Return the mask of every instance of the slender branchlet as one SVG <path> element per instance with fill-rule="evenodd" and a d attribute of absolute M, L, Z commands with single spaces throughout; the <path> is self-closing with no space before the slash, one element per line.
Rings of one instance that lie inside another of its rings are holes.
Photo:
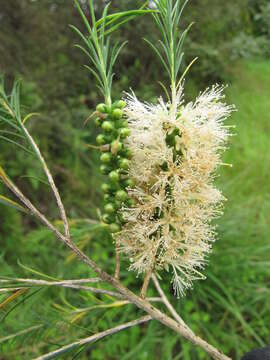
<path fill-rule="evenodd" d="M 179 24 L 182 13 L 188 1 L 178 0 L 154 0 L 154 3 L 159 12 L 153 13 L 153 17 L 161 35 L 161 40 L 159 40 L 159 46 L 154 45 L 154 43 L 145 38 L 145 40 L 151 47 L 154 51 L 161 62 L 170 79 L 171 87 L 172 101 L 174 102 L 177 89 L 179 85 L 178 77 L 183 58 L 183 44 L 187 34 L 192 24 L 182 32 L 180 33 Z"/>
<path fill-rule="evenodd" d="M 104 8 L 102 16 L 98 21 L 96 18 L 94 8 L 93 0 L 89 0 L 89 6 L 91 22 L 89 22 L 80 5 L 78 0 L 74 0 L 76 6 L 82 18 L 88 34 L 84 35 L 79 29 L 72 25 L 71 26 L 82 40 L 85 46 L 75 45 L 85 53 L 90 60 L 92 67 L 86 66 L 86 67 L 94 76 L 97 82 L 97 85 L 102 95 L 104 95 L 106 105 L 110 108 L 112 104 L 112 98 L 111 94 L 113 78 L 114 77 L 113 68 L 120 53 L 127 42 L 111 44 L 110 34 L 122 26 L 129 21 L 134 19 L 139 16 L 155 12 L 152 10 L 146 10 L 144 4 L 139 10 L 124 11 L 108 15 L 109 3 Z"/>
<path fill-rule="evenodd" d="M 75 45 L 79 48 L 89 57 L 92 67 L 86 66 L 96 79 L 101 93 L 104 94 L 105 102 L 110 108 L 112 102 L 111 97 L 111 91 L 113 75 L 113 66 L 122 48 L 125 44 L 124 42 L 119 48 L 117 45 L 111 48 L 110 43 L 110 39 L 105 37 L 105 30 L 107 17 L 107 13 L 109 6 L 109 4 L 105 6 L 101 22 L 96 20 L 94 9 L 93 1 L 89 0 L 89 6 L 92 25 L 90 25 L 86 16 L 80 6 L 78 1 L 75 0 L 75 4 L 83 20 L 88 32 L 87 36 L 83 35 L 75 26 L 71 26 L 81 38 L 85 44 L 86 48 L 79 45 Z"/>

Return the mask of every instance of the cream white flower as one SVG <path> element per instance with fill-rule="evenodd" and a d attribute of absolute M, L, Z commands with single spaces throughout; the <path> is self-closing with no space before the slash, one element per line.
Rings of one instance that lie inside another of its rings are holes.
<path fill-rule="evenodd" d="M 161 98 L 157 104 L 148 104 L 140 102 L 134 94 L 128 95 L 127 100 L 126 114 L 131 132 L 126 144 L 132 151 L 133 156 L 130 165 L 129 174 L 136 182 L 136 189 L 129 189 L 129 195 L 136 201 L 136 205 L 131 208 L 123 208 L 122 213 L 126 222 L 121 231 L 115 236 L 121 245 L 122 251 L 127 255 L 131 262 L 130 269 L 135 270 L 138 274 L 150 271 L 158 272 L 162 270 L 173 271 L 173 286 L 178 296 L 191 286 L 194 280 L 205 278 L 201 273 L 206 261 L 206 255 L 210 252 L 216 235 L 215 228 L 211 225 L 211 221 L 222 213 L 221 205 L 224 198 L 219 190 L 215 188 L 214 181 L 215 171 L 221 163 L 221 154 L 225 147 L 229 134 L 228 128 L 224 125 L 224 121 L 231 113 L 234 107 L 226 105 L 223 101 L 223 92 L 224 88 L 216 85 L 200 94 L 196 101 L 184 105 L 182 88 L 174 94 L 172 102 L 167 103 Z"/>

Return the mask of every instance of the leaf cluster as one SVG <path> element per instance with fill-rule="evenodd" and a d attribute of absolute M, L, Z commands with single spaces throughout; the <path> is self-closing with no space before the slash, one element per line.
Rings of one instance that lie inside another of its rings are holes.
<path fill-rule="evenodd" d="M 20 100 L 20 81 L 18 80 L 15 81 L 10 95 L 7 95 L 5 89 L 4 78 L 2 77 L 0 81 L 0 125 L 5 125 L 0 128 L 0 140 L 3 140 L 15 145 L 29 154 L 33 155 L 33 152 L 29 148 L 27 143 L 27 139 L 22 125 L 31 117 L 38 114 L 32 113 L 28 114 L 24 117 L 22 116 Z M 7 125 L 8 130 L 5 129 Z"/>
<path fill-rule="evenodd" d="M 189 30 L 192 25 L 192 22 L 181 34 L 179 27 L 180 20 L 184 9 L 188 1 L 186 0 L 183 4 L 181 0 L 154 0 L 154 3 L 159 12 L 152 14 L 162 37 L 159 41 L 159 47 L 155 45 L 147 39 L 144 40 L 149 44 L 156 54 L 164 67 L 171 81 L 172 90 L 176 89 L 178 86 L 177 80 L 183 58 L 183 47 L 184 41 Z"/>
<path fill-rule="evenodd" d="M 89 0 L 89 5 L 91 21 L 91 25 L 79 4 L 78 0 L 75 0 L 75 4 L 82 18 L 88 32 L 87 37 L 75 26 L 71 25 L 71 27 L 80 37 L 83 41 L 86 47 L 79 45 L 75 45 L 80 49 L 88 56 L 94 68 L 87 66 L 86 67 L 94 76 L 98 83 L 98 87 L 104 96 L 106 104 L 110 106 L 112 102 L 111 97 L 111 92 L 113 77 L 114 77 L 113 68 L 118 57 L 121 51 L 127 42 L 118 43 L 111 45 L 110 37 L 106 37 L 129 21 L 139 16 L 154 12 L 151 10 L 144 10 L 146 3 L 138 10 L 134 10 L 119 12 L 114 14 L 108 15 L 109 3 L 104 8 L 101 19 L 96 20 L 93 3 L 93 1 Z"/>

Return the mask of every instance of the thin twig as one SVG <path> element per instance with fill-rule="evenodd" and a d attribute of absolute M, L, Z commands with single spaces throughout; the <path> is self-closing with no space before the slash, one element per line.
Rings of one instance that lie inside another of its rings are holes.
<path fill-rule="evenodd" d="M 183 320 L 176 311 L 172 305 L 169 301 L 162 289 L 156 276 L 154 275 L 156 274 L 152 274 L 152 279 L 157 290 L 165 306 L 166 306 L 168 310 L 174 318 L 178 323 L 184 326 L 186 326 L 185 322 Z"/>
<path fill-rule="evenodd" d="M 82 284 L 91 283 L 95 283 L 100 282 L 100 278 L 77 279 L 71 280 L 49 281 L 48 281 L 37 279 L 16 278 L 11 278 L 13 279 L 3 279 L 5 280 L 0 279 L 0 283 L 17 282 L 29 283 L 33 284 L 42 285 L 48 285 L 50 286 L 55 285 L 60 286 L 69 285 Z"/>
<path fill-rule="evenodd" d="M 136 320 L 129 322 L 123 324 L 110 329 L 104 331 L 89 337 L 75 342 L 71 344 L 65 346 L 57 350 L 44 355 L 37 358 L 34 360 L 47 360 L 55 358 L 55 357 L 75 348 L 97 341 L 107 336 L 113 335 L 114 334 L 131 327 L 147 322 L 151 320 L 151 316 L 148 315 L 140 318 Z"/>
<path fill-rule="evenodd" d="M 81 286 L 75 284 L 84 283 L 91 283 L 100 281 L 100 278 L 95 278 L 76 280 L 54 281 L 47 281 L 36 279 L 29 279 L 16 278 L 8 280 L 0 280 L 0 284 L 3 283 L 9 285 L 9 283 L 17 282 L 37 286 L 58 286 L 68 288 L 81 290 L 88 291 L 95 293 L 103 294 L 119 298 L 123 298 L 123 296 L 119 293 L 111 291 L 105 289 L 95 288 L 87 286 Z M 15 288 L 8 288 L 0 289 L 0 292 L 11 292 L 23 289 L 23 287 L 17 287 Z M 149 297 L 146 301 L 153 302 L 163 302 L 162 298 L 156 297 Z M 130 301 L 125 300 L 121 302 L 123 303 L 130 304 Z M 86 309 L 82 309 L 83 312 Z"/>
<path fill-rule="evenodd" d="M 35 325 L 37 326 L 33 326 L 27 329 L 23 330 L 11 335 L 4 337 L 0 339 L 0 343 L 2 343 L 9 340 L 22 335 L 26 334 L 35 330 L 37 330 L 43 326 L 44 325 Z"/>
<path fill-rule="evenodd" d="M 1 176 L 1 179 L 4 183 L 16 197 L 18 197 L 23 204 L 27 207 L 31 214 L 37 218 L 53 232 L 55 233 L 58 238 L 71 248 L 73 248 L 70 239 L 60 233 L 60 231 L 54 226 L 52 224 L 31 202 L 20 190 L 9 178 L 5 176 Z"/>
<path fill-rule="evenodd" d="M 46 286 L 50 287 L 53 286 L 57 286 L 67 288 L 72 288 L 70 289 L 89 291 L 98 294 L 102 294 L 114 297 L 120 298 L 120 299 L 124 298 L 122 294 L 104 289 L 91 287 L 89 286 L 78 285 L 71 281 L 70 282 L 66 281 L 58 282 L 40 280 L 22 279 L 15 279 L 12 281 L 18 281 L 18 283 L 29 284 L 27 285 L 38 286 Z M 1 279 L 0 282 L 1 284 Z M 86 281 L 81 281 L 84 282 Z"/>
<path fill-rule="evenodd" d="M 78 309 L 72 312 L 74 314 L 87 312 L 97 308 L 107 308 L 120 307 L 126 305 L 133 304 L 129 301 L 127 300 L 119 300 L 121 301 L 117 301 L 107 304 L 95 305 L 90 307 Z M 163 302 L 161 298 L 157 298 L 153 297 L 154 298 L 147 298 L 147 301 L 152 302 Z"/>
<path fill-rule="evenodd" d="M 102 294 L 114 297 L 116 297 L 121 299 L 126 298 L 121 294 L 119 293 L 114 291 L 110 291 L 105 289 L 96 288 L 87 286 L 75 285 L 61 285 L 66 288 L 70 288 L 78 290 L 89 291 L 98 294 Z"/>
<path fill-rule="evenodd" d="M 114 274 L 115 279 L 119 281 L 120 277 L 120 245 L 118 240 L 116 240 L 115 245 L 115 257 L 116 261 L 115 268 L 115 276 Z"/>
<path fill-rule="evenodd" d="M 22 121 L 20 124 L 24 132 L 27 137 L 33 148 L 43 167 L 45 173 L 47 177 L 51 188 L 54 194 L 59 210 L 64 225 L 65 235 L 68 239 L 70 239 L 70 235 L 69 226 L 64 206 L 63 205 L 59 192 L 55 184 L 54 180 L 46 163 L 39 149 L 34 140 L 23 123 Z"/>
<path fill-rule="evenodd" d="M 144 280 L 140 293 L 141 298 L 144 299 L 145 299 L 148 287 L 152 272 L 152 269 L 150 269 L 146 274 L 144 278 Z"/>
<path fill-rule="evenodd" d="M 8 288 L 0 289 L 0 293 L 4 293 L 13 292 L 23 289 L 20 287 L 16 287 L 18 288 Z"/>

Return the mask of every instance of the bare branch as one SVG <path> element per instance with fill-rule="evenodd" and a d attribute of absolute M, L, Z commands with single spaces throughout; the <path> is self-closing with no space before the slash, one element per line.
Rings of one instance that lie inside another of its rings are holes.
<path fill-rule="evenodd" d="M 95 305 L 90 307 L 77 309 L 78 310 L 73 311 L 73 314 L 82 313 L 90 311 L 97 308 L 109 308 L 118 307 L 130 304 L 132 304 L 130 301 L 126 300 L 118 301 L 117 301 L 107 304 Z M 147 301 L 152 302 L 162 302 L 162 299 L 153 297 L 154 298 L 147 298 Z"/>
<path fill-rule="evenodd" d="M 68 351 L 81 346 L 94 342 L 103 338 L 114 334 L 131 327 L 147 322 L 151 320 L 151 316 L 145 316 L 138 319 L 115 327 L 104 331 L 89 337 L 65 346 L 55 351 L 49 353 L 40 357 L 36 358 L 36 360 L 46 360 L 51 359 Z"/>
<path fill-rule="evenodd" d="M 121 298 L 125 298 L 121 294 L 116 292 L 107 290 L 105 289 L 90 287 L 89 286 L 77 285 L 78 284 L 82 283 L 97 282 L 91 280 L 97 280 L 95 279 L 82 280 L 58 281 L 50 281 L 30 279 L 23 279 L 17 278 L 11 280 L 11 283 L 16 282 L 20 284 L 23 283 L 23 284 L 27 284 L 33 286 L 46 286 L 50 287 L 52 286 L 56 286 L 74 289 L 79 290 L 89 291 L 98 294 L 102 294 L 114 297 Z M 0 279 L 0 284 L 4 281 Z M 6 283 L 6 280 L 3 282 Z"/>
<path fill-rule="evenodd" d="M 176 321 L 180 324 L 187 327 L 187 326 L 183 320 L 178 314 L 171 304 L 163 291 L 155 274 L 152 274 L 152 279 L 157 290 L 164 304 L 167 308 Z"/>
<path fill-rule="evenodd" d="M 90 287 L 88 286 L 82 286 L 76 284 L 91 283 L 98 282 L 101 280 L 98 278 L 82 279 L 76 280 L 54 281 L 49 281 L 34 279 L 12 278 L 14 279 L 6 280 L 7 279 L 1 280 L 0 278 L 0 284 L 3 283 L 9 285 L 12 283 L 16 282 L 19 287 L 18 282 L 19 283 L 27 284 L 35 286 L 56 286 L 68 288 L 93 292 L 119 298 L 125 298 L 119 293 L 115 292 L 104 289 Z M 0 293 L 3 292 L 11 292 L 19 290 L 24 287 L 20 287 L 11 288 L 6 288 L 0 289 Z M 147 298 L 147 301 L 152 302 L 162 302 L 162 299 L 158 297 Z M 125 300 L 120 303 L 122 304 L 130 304 L 130 301 Z M 84 311 L 92 308 L 87 308 L 86 309 L 82 309 L 79 311 Z"/>
<path fill-rule="evenodd" d="M 11 335 L 1 338 L 0 339 L 0 344 L 4 342 L 19 336 L 26 334 L 35 330 L 37 330 L 43 326 L 44 325 L 35 325 L 37 326 L 33 326 L 27 329 L 23 330 Z"/>
<path fill-rule="evenodd" d="M 71 241 L 70 240 L 61 234 L 50 222 L 31 202 L 20 190 L 11 180 L 7 177 L 2 176 L 1 179 L 4 183 L 17 198 L 23 203 L 33 216 L 37 217 L 38 219 L 52 231 L 57 235 L 57 237 L 67 244 Z"/>
<path fill-rule="evenodd" d="M 33 148 L 43 167 L 45 173 L 47 177 L 51 188 L 54 194 L 59 210 L 62 219 L 64 224 L 65 236 L 69 239 L 70 239 L 70 235 L 69 226 L 64 207 L 58 190 L 56 186 L 53 178 L 48 167 L 39 149 L 34 140 L 23 123 L 22 121 L 20 124 L 24 132 L 27 137 Z"/>
<path fill-rule="evenodd" d="M 21 287 L 18 287 L 14 288 L 4 288 L 0 289 L 0 293 L 2 293 L 15 292 L 22 289 Z"/>
<path fill-rule="evenodd" d="M 66 288 L 70 288 L 79 290 L 88 291 L 98 294 L 102 294 L 110 296 L 115 297 L 122 299 L 125 298 L 122 294 L 112 291 L 111 291 L 104 289 L 96 288 L 87 286 L 75 285 L 61 285 Z"/>
<path fill-rule="evenodd" d="M 146 274 L 144 278 L 144 280 L 140 293 L 141 298 L 144 299 L 145 299 L 148 287 L 152 272 L 152 269 L 150 269 Z"/>
<path fill-rule="evenodd" d="M 7 279 L 1 280 L 0 278 L 0 283 L 17 282 L 29 283 L 39 285 L 46 285 L 50 286 L 55 285 L 59 286 L 68 285 L 82 284 L 91 283 L 96 283 L 102 281 L 98 278 L 78 279 L 70 280 L 50 281 L 41 280 L 37 279 L 14 278 L 13 278 L 11 279 Z"/>
<path fill-rule="evenodd" d="M 115 267 L 115 275 L 114 275 L 116 280 L 119 280 L 120 278 L 120 245 L 118 240 L 116 240 L 115 245 L 116 264 Z"/>

